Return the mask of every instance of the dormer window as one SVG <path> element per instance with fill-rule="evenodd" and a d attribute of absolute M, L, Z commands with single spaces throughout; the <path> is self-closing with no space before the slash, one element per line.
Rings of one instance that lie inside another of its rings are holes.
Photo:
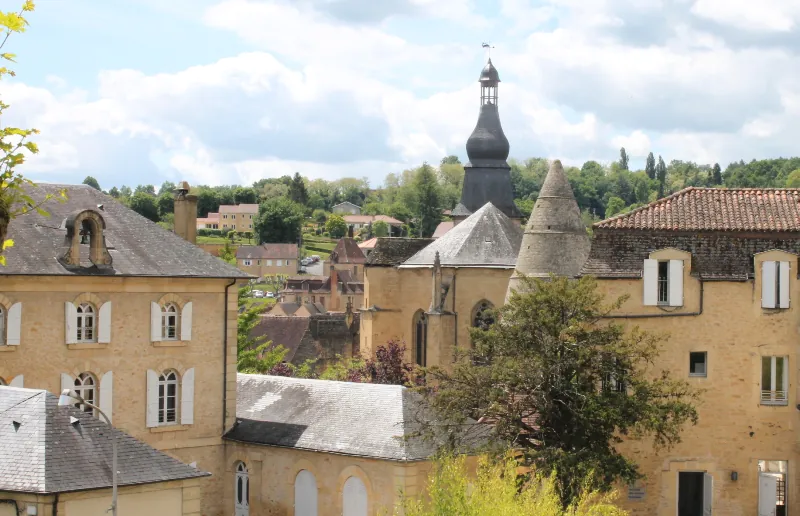
<path fill-rule="evenodd" d="M 790 262 L 786 261 L 762 261 L 762 274 L 761 278 L 762 286 L 762 308 L 767 308 L 772 309 L 777 308 L 784 309 L 789 308 L 790 302 Z"/>
<path fill-rule="evenodd" d="M 671 306 L 676 307 L 683 306 L 683 260 L 667 260 L 645 259 L 643 271 L 644 295 L 644 306 Z"/>

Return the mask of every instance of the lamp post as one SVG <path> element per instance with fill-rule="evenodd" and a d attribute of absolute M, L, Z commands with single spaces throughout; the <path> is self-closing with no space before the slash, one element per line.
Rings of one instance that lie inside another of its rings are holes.
<path fill-rule="evenodd" d="M 97 406 L 87 401 L 81 396 L 68 389 L 64 389 L 59 397 L 58 406 L 67 406 L 72 405 L 76 401 L 82 404 L 90 407 L 102 415 L 108 425 L 111 432 L 112 442 L 112 502 L 111 506 L 106 512 L 110 511 L 113 516 L 117 516 L 117 439 L 113 432 L 113 429 L 110 418 Z"/>

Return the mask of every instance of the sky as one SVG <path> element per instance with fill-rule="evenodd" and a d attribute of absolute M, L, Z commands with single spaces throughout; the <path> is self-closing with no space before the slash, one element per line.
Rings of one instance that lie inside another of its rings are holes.
<path fill-rule="evenodd" d="M 465 143 L 477 120 L 479 105 L 478 77 L 488 55 L 481 43 L 492 43 L 491 57 L 500 74 L 499 108 L 513 158 L 544 157 L 579 166 L 589 158 L 605 163 L 618 159 L 620 146 L 626 147 L 634 166 L 642 166 L 648 151 L 670 159 L 720 163 L 800 154 L 800 0 L 397 0 L 37 0 L 27 33 L 12 36 L 3 50 L 17 54 L 16 78 L 2 82 L 0 99 L 11 105 L 2 123 L 39 129 L 40 153 L 23 165 L 27 177 L 48 182 L 78 183 L 91 174 L 105 187 L 186 180 L 193 184 L 243 184 L 296 172 L 311 178 L 365 177 L 377 187 L 386 175 L 454 154 L 466 162 Z M 0 10 L 15 10 L 23 0 L 0 0 Z"/>

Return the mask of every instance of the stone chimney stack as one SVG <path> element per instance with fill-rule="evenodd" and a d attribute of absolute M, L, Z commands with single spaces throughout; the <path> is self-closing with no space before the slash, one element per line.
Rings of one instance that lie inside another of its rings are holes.
<path fill-rule="evenodd" d="M 511 291 L 522 288 L 522 275 L 545 278 L 552 273 L 558 276 L 577 277 L 589 254 L 591 243 L 584 224 L 574 195 L 560 161 L 556 159 L 551 165 L 525 230 L 515 270 L 510 279 L 506 300 L 510 297 Z"/>
<path fill-rule="evenodd" d="M 189 194 L 190 187 L 187 181 L 181 181 L 175 190 L 174 211 L 174 226 L 176 234 L 193 244 L 196 244 L 197 226 L 197 196 Z"/>

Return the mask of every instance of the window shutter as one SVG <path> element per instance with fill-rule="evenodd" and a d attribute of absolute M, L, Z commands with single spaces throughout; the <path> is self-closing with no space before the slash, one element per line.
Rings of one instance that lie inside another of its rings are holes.
<path fill-rule="evenodd" d="M 762 264 L 762 308 L 776 308 L 775 280 L 776 276 L 776 262 L 772 261 L 764 261 Z"/>
<path fill-rule="evenodd" d="M 8 310 L 7 319 L 7 326 L 6 345 L 20 345 L 21 323 L 21 314 L 22 304 L 18 302 L 12 305 Z"/>
<path fill-rule="evenodd" d="M 146 421 L 146 425 L 148 428 L 158 426 L 158 418 L 159 398 L 158 394 L 159 384 L 159 376 L 157 372 L 149 369 L 147 371 L 147 390 Z"/>
<path fill-rule="evenodd" d="M 74 393 L 74 378 L 69 374 L 65 373 L 61 373 L 61 391 L 68 390 Z"/>
<path fill-rule="evenodd" d="M 109 420 L 113 422 L 112 416 L 113 406 L 113 371 L 109 371 L 104 374 L 100 380 L 99 393 L 99 407 L 105 414 Z"/>
<path fill-rule="evenodd" d="M 704 473 L 703 494 L 703 516 L 712 516 L 713 498 L 713 477 L 707 473 Z"/>
<path fill-rule="evenodd" d="M 66 344 L 73 344 L 77 343 L 77 309 L 72 302 L 65 302 L 65 320 Z"/>
<path fill-rule="evenodd" d="M 789 308 L 790 304 L 790 262 L 784 261 L 779 262 L 779 271 L 780 299 L 779 298 L 780 308 Z"/>
<path fill-rule="evenodd" d="M 181 341 L 191 341 L 192 335 L 192 310 L 193 312 L 192 302 L 187 302 L 181 311 L 181 326 L 180 330 L 181 334 Z"/>
<path fill-rule="evenodd" d="M 181 382 L 181 425 L 193 425 L 194 391 L 194 368 L 189 368 L 183 375 Z"/>
<path fill-rule="evenodd" d="M 678 307 L 684 305 L 683 296 L 683 282 L 684 278 L 683 271 L 684 265 L 683 260 L 669 260 L 669 277 L 668 293 L 669 305 Z"/>
<path fill-rule="evenodd" d="M 98 332 L 98 343 L 110 343 L 111 339 L 112 308 L 111 301 L 107 301 L 100 306 L 98 315 L 99 319 L 98 323 L 99 327 Z"/>
<path fill-rule="evenodd" d="M 159 304 L 155 302 L 151 302 L 151 342 L 158 342 L 162 340 L 162 316 L 161 308 Z"/>
<path fill-rule="evenodd" d="M 9 385 L 12 387 L 23 388 L 24 386 L 24 375 L 16 375 L 11 381 Z"/>
<path fill-rule="evenodd" d="M 658 289 L 657 285 L 658 281 L 658 260 L 646 259 L 644 261 L 643 275 L 644 293 L 644 306 L 653 306 L 657 305 L 658 297 Z"/>

